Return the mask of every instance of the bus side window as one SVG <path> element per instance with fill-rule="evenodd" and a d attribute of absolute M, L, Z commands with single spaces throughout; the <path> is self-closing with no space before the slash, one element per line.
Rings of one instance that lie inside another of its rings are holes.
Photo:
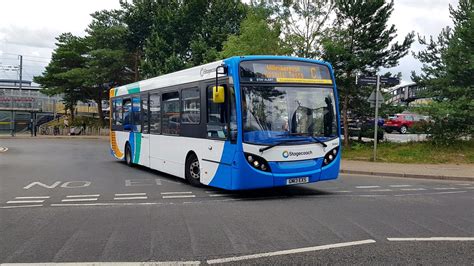
<path fill-rule="evenodd" d="M 182 110 L 181 123 L 186 124 L 200 124 L 200 92 L 199 88 L 190 88 L 188 89 L 183 89 L 181 93 L 181 100 Z"/>
<path fill-rule="evenodd" d="M 123 121 L 122 116 L 122 99 L 120 98 L 113 100 L 113 117 L 112 115 L 113 121 L 113 125 L 118 126 L 122 126 Z"/>
<path fill-rule="evenodd" d="M 149 100 L 148 95 L 142 95 L 141 98 L 141 108 L 142 112 L 141 116 L 143 133 L 146 134 L 150 134 L 149 127 Z"/>
<path fill-rule="evenodd" d="M 180 105 L 179 92 L 171 92 L 167 93 L 162 93 L 162 132 L 165 134 L 176 135 L 180 135 Z"/>
<path fill-rule="evenodd" d="M 141 132 L 141 110 L 140 97 L 138 96 L 132 98 L 132 116 L 133 118 L 131 122 L 133 123 L 133 124 L 132 128 L 133 132 Z"/>
<path fill-rule="evenodd" d="M 124 99 L 123 102 L 123 126 L 125 131 L 131 131 L 132 129 L 132 103 L 130 99 Z"/>
<path fill-rule="evenodd" d="M 225 117 L 225 104 L 213 103 L 213 85 L 207 87 L 207 136 L 210 138 L 214 138 L 223 139 L 227 138 L 227 133 L 225 129 L 226 124 Z"/>
<path fill-rule="evenodd" d="M 150 96 L 149 104 L 150 108 L 150 133 L 153 134 L 157 134 L 155 135 L 161 134 L 161 112 L 160 99 L 160 95 L 157 93 L 151 93 Z"/>

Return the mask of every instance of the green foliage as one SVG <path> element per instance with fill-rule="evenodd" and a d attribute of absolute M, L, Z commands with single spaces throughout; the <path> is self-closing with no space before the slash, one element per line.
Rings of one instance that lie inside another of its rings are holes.
<path fill-rule="evenodd" d="M 472 137 L 474 130 L 474 32 L 474 12 L 472 0 L 460 0 L 457 10 L 450 6 L 450 12 L 453 19 L 454 28 L 447 27 L 443 29 L 436 41 L 432 36 L 428 42 L 425 37 L 419 37 L 419 42 L 426 47 L 425 50 L 413 55 L 423 63 L 422 74 L 412 73 L 412 79 L 427 87 L 427 95 L 436 100 L 423 110 L 430 115 L 434 121 L 432 128 L 432 136 L 435 143 L 447 145 L 462 137 Z"/>
<path fill-rule="evenodd" d="M 144 77 L 151 77 L 214 61 L 218 58 L 223 48 L 223 43 L 230 34 L 238 34 L 241 22 L 248 10 L 241 2 L 232 0 L 177 1 L 158 2 L 150 36 L 145 40 L 142 66 Z"/>
<path fill-rule="evenodd" d="M 281 55 L 288 54 L 290 51 L 284 48 L 282 42 L 279 37 L 281 33 L 281 25 L 277 22 L 271 22 L 270 17 L 270 12 L 264 8 L 258 7 L 250 10 L 246 18 L 242 22 L 241 27 L 241 31 L 239 35 L 231 35 L 224 44 L 223 50 L 220 56 L 224 58 L 228 57 L 242 55 Z"/>
<path fill-rule="evenodd" d="M 42 76 L 34 77 L 35 82 L 42 85 L 42 94 L 51 95 L 64 94 L 63 100 L 67 109 L 72 112 L 78 100 L 87 101 L 86 96 L 80 91 L 83 87 L 81 76 L 84 73 L 82 69 L 86 66 L 87 60 L 83 55 L 87 53 L 88 49 L 86 42 L 84 38 L 74 36 L 70 33 L 63 33 L 55 39 L 57 39 L 56 48 L 52 55 L 51 61 L 45 70 Z"/>
<path fill-rule="evenodd" d="M 388 21 L 393 11 L 393 1 L 387 3 L 383 0 L 336 0 L 336 18 L 335 26 L 331 33 L 322 41 L 324 49 L 323 57 L 326 61 L 331 62 L 334 68 L 341 101 L 344 126 L 345 145 L 348 146 L 348 137 L 347 117 L 349 112 L 361 102 L 361 96 L 360 89 L 354 86 L 355 76 L 360 73 L 365 74 L 373 74 L 382 67 L 387 68 L 393 67 L 397 65 L 400 58 L 406 55 L 413 41 L 413 34 L 408 34 L 402 43 L 392 42 L 396 36 L 396 30 L 394 25 L 389 26 Z"/>
<path fill-rule="evenodd" d="M 317 58 L 321 56 L 321 40 L 330 32 L 329 23 L 330 17 L 333 13 L 334 6 L 335 2 L 326 0 L 288 0 L 283 3 L 279 16 L 280 16 L 283 24 L 282 28 L 285 36 L 284 42 L 289 47 L 290 47 L 294 55 L 306 58 Z"/>
<path fill-rule="evenodd" d="M 377 160 L 381 162 L 400 163 L 416 163 L 439 164 L 447 163 L 458 164 L 474 164 L 474 141 L 470 140 L 471 141 L 456 141 L 447 146 L 438 145 L 432 142 L 389 143 L 385 142 L 379 144 L 377 151 Z M 342 155 L 343 159 L 354 160 L 371 161 L 373 156 L 373 147 L 371 143 L 356 142 L 351 145 L 351 148 L 343 149 Z"/>

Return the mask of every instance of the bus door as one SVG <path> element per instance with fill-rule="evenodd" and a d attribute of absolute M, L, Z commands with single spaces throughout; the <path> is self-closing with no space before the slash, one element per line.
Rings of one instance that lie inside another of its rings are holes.
<path fill-rule="evenodd" d="M 138 159 L 138 163 L 147 167 L 150 167 L 149 160 L 149 147 L 150 143 L 149 129 L 148 98 L 148 94 L 141 94 L 143 95 L 133 97 L 132 103 L 133 101 L 134 121 L 134 125 L 133 130 L 135 135 L 136 133 L 137 147 L 136 152 L 139 153 L 138 157 L 134 156 Z"/>
<path fill-rule="evenodd" d="M 202 158 L 201 173 L 201 183 L 231 189 L 232 182 L 231 177 L 232 163 L 236 148 L 235 142 L 237 135 L 237 128 L 235 110 L 235 96 L 232 89 L 226 85 L 226 98 L 224 103 L 213 103 L 213 87 L 215 83 L 207 85 L 206 92 L 206 105 L 207 109 L 206 128 L 207 139 L 203 148 L 204 153 Z"/>

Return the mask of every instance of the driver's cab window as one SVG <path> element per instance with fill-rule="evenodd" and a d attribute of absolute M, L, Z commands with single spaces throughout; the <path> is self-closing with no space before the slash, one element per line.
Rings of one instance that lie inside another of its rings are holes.
<path fill-rule="evenodd" d="M 207 136 L 210 138 L 224 139 L 227 138 L 226 121 L 225 116 L 226 118 L 225 104 L 219 103 L 213 103 L 213 88 L 214 84 L 207 87 Z"/>

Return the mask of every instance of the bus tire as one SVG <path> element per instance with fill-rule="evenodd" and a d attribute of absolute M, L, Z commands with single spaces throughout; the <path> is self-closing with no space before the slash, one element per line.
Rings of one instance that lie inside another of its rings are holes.
<path fill-rule="evenodd" d="M 132 158 L 130 145 L 127 143 L 125 147 L 125 163 L 129 166 L 133 166 L 133 163 Z"/>
<path fill-rule="evenodd" d="M 200 167 L 198 157 L 193 153 L 187 157 L 185 165 L 185 177 L 188 182 L 193 186 L 201 186 L 200 177 Z"/>

